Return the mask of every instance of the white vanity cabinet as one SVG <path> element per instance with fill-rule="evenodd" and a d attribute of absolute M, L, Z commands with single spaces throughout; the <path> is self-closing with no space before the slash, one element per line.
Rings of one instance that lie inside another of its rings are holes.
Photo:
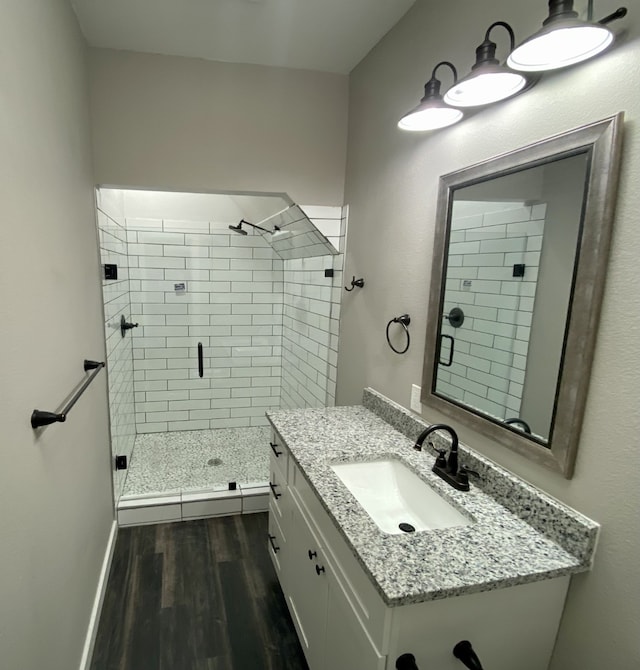
<path fill-rule="evenodd" d="M 289 572 L 285 568 L 290 551 L 289 543 L 290 537 L 290 515 L 291 496 L 287 483 L 289 454 L 287 450 L 282 448 L 272 441 L 271 448 L 269 483 L 271 491 L 269 507 L 269 534 L 270 554 L 281 585 Z"/>
<path fill-rule="evenodd" d="M 479 593 L 392 607 L 387 606 L 295 462 L 286 446 L 275 431 L 272 437 L 271 476 L 272 493 L 269 512 L 270 554 L 310 670 L 394 670 L 397 657 L 404 653 L 414 653 L 420 670 L 460 670 L 465 667 L 452 654 L 453 645 L 462 640 L 470 640 L 486 670 L 547 670 L 569 582 L 568 576 Z M 389 571 L 402 569 L 390 562 Z"/>
<path fill-rule="evenodd" d="M 271 499 L 269 513 L 270 554 L 310 670 L 348 668 L 352 670 L 385 670 L 386 658 L 377 651 L 354 611 L 341 580 L 345 579 L 336 560 L 328 548 L 325 538 L 301 497 L 301 493 L 308 494 L 295 486 L 296 482 L 301 483 L 302 475 L 279 439 L 274 434 L 270 468 Z M 284 476 L 288 479 L 286 488 L 282 486 Z"/>

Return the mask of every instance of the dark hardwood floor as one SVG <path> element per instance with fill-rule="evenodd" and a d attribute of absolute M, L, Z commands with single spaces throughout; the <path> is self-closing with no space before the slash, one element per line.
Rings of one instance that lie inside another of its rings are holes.
<path fill-rule="evenodd" d="M 260 513 L 186 522 L 126 528 L 119 531 L 90 670 L 308 670 L 267 550 L 267 513 Z"/>

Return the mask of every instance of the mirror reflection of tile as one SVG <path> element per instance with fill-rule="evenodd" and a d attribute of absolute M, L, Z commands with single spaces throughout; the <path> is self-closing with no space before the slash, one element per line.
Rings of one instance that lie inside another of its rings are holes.
<path fill-rule="evenodd" d="M 587 159 L 585 153 L 495 178 L 455 190 L 452 207 L 443 310 L 441 360 L 453 359 L 450 366 L 438 366 L 436 392 L 459 402 L 479 413 L 503 421 L 514 418 L 524 419 L 535 436 L 546 442 L 550 432 L 573 276 L 573 263 L 581 222 Z M 455 307 L 463 309 L 465 321 L 458 327 L 445 317 Z M 455 351 L 450 357 L 452 337 Z"/>

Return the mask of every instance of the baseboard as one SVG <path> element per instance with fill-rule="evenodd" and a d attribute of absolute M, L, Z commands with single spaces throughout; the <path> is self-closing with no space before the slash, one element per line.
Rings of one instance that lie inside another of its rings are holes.
<path fill-rule="evenodd" d="M 116 541 L 118 525 L 114 519 L 111 529 L 104 557 L 88 628 L 81 660 L 79 670 L 89 670 L 92 658 L 102 606 L 107 585 L 113 555 Z"/>

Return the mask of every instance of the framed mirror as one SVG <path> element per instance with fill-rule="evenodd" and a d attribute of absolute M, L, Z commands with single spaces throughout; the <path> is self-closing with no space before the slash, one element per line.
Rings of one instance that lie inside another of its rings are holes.
<path fill-rule="evenodd" d="M 422 402 L 466 426 L 570 478 L 573 471 L 587 391 L 609 250 L 618 177 L 623 113 L 440 177 L 422 387 Z"/>

